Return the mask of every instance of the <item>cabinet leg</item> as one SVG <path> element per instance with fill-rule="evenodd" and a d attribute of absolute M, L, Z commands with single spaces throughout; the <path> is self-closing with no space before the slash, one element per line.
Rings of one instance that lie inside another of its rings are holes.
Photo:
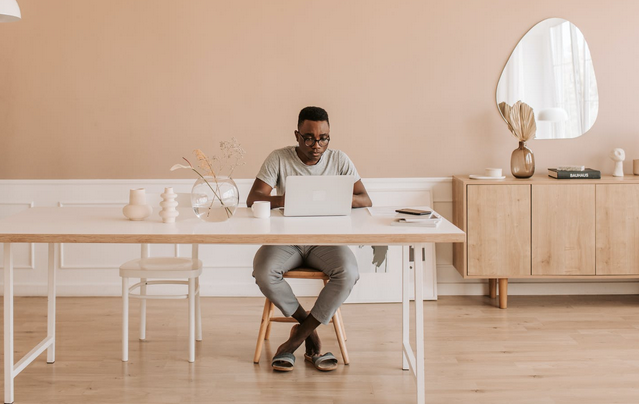
<path fill-rule="evenodd" d="M 496 298 L 497 290 L 497 280 L 495 279 L 489 279 L 489 297 L 493 299 Z"/>
<path fill-rule="evenodd" d="M 500 309 L 506 309 L 507 307 L 507 299 L 508 279 L 506 278 L 500 278 L 499 281 L 499 305 Z"/>

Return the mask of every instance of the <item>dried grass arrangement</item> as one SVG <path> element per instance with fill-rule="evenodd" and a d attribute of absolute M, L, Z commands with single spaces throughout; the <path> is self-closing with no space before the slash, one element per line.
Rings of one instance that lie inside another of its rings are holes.
<path fill-rule="evenodd" d="M 511 132 L 520 142 L 525 142 L 533 138 L 536 132 L 536 124 L 533 110 L 528 104 L 518 101 L 512 106 L 511 106 L 504 102 L 499 103 L 499 109 Z"/>

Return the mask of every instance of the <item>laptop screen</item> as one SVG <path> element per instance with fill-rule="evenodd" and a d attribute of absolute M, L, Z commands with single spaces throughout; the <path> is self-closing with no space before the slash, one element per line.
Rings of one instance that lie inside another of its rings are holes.
<path fill-rule="evenodd" d="M 288 176 L 286 179 L 286 186 L 284 216 L 337 216 L 350 215 L 352 204 L 352 200 L 355 177 L 350 175 L 339 176 L 321 176 Z"/>

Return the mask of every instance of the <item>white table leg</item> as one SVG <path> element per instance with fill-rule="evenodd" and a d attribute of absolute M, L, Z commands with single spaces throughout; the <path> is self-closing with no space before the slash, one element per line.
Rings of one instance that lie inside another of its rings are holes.
<path fill-rule="evenodd" d="M 125 277 L 122 277 L 122 305 L 123 309 L 122 314 L 122 361 L 127 363 L 128 359 L 128 328 L 129 306 L 129 278 Z"/>
<path fill-rule="evenodd" d="M 146 303 L 147 299 L 143 298 L 140 301 L 140 323 L 139 330 L 140 334 L 139 339 L 144 341 L 146 338 L 146 319 L 147 307 Z M 140 289 L 140 295 L 145 296 L 147 295 L 147 278 L 141 278 L 140 281 L 141 284 Z"/>
<path fill-rule="evenodd" d="M 409 362 L 404 346 L 408 345 L 410 340 L 409 325 L 410 318 L 409 313 L 409 308 L 410 298 L 409 293 L 410 283 L 410 279 L 409 275 L 410 271 L 409 253 L 410 247 L 408 246 L 403 246 L 402 249 L 402 370 L 409 370 Z"/>
<path fill-rule="evenodd" d="M 188 281 L 188 298 L 189 338 L 189 362 L 192 363 L 195 361 L 195 278 L 190 278 Z"/>
<path fill-rule="evenodd" d="M 52 343 L 47 349 L 47 363 L 51 364 L 55 362 L 55 337 L 56 329 L 55 331 L 56 311 L 56 276 L 59 252 L 59 244 L 50 243 L 48 246 L 48 311 L 47 334 L 48 337 L 52 338 Z"/>
<path fill-rule="evenodd" d="M 417 390 L 417 404 L 425 404 L 425 368 L 424 345 L 423 290 L 423 263 L 421 253 L 424 245 L 415 245 L 414 250 L 414 276 L 415 298 L 415 313 L 416 343 L 416 366 L 415 371 Z"/>
<path fill-rule="evenodd" d="M 7 404 L 13 403 L 14 399 L 14 374 L 13 370 L 14 360 L 14 320 L 13 316 L 14 312 L 13 285 L 14 276 L 13 271 L 13 260 L 11 248 L 11 243 L 5 243 L 4 246 L 4 403 Z"/>

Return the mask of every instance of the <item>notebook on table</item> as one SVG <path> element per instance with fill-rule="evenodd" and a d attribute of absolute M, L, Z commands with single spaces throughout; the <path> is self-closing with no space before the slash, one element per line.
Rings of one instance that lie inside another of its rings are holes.
<path fill-rule="evenodd" d="M 354 176 L 347 175 L 339 176 L 287 176 L 286 181 L 285 204 L 283 212 L 284 216 L 341 216 L 350 215 L 352 204 L 353 189 L 355 180 Z"/>

